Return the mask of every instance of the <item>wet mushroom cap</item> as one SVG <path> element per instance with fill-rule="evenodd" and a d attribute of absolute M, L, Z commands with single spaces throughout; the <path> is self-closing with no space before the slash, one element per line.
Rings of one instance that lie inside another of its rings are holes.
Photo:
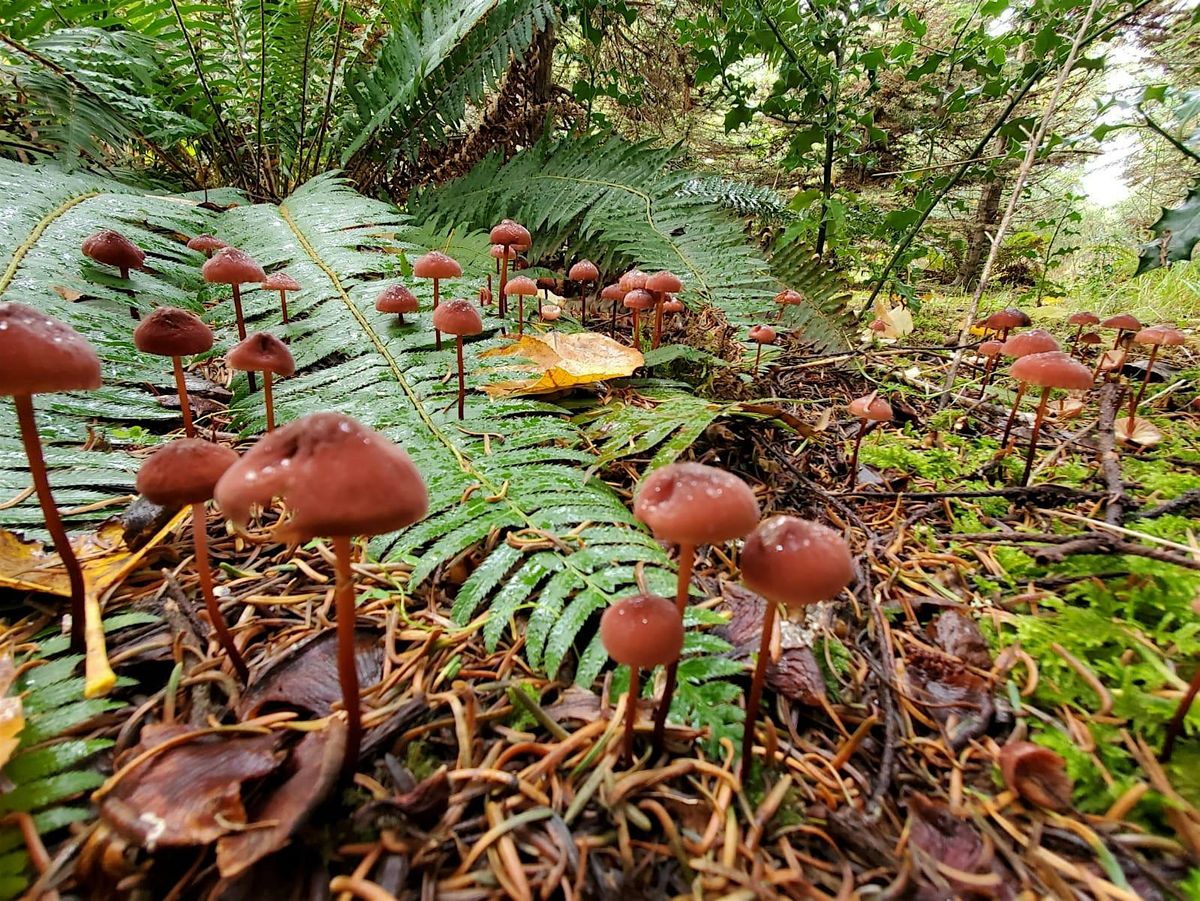
<path fill-rule="evenodd" d="M 213 333 L 209 326 L 192 313 L 174 307 L 159 307 L 139 323 L 133 335 L 135 345 L 141 352 L 168 357 L 190 356 L 208 351 L 212 348 L 214 341 Z"/>
<path fill-rule="evenodd" d="M 500 223 L 492 228 L 489 239 L 494 244 L 505 245 L 523 250 L 531 246 L 531 235 L 525 227 L 510 219 L 505 219 Z"/>
<path fill-rule="evenodd" d="M 857 418 L 872 421 L 887 422 L 893 419 L 893 411 L 889 403 L 873 393 L 853 400 L 848 406 L 851 415 Z"/>
<path fill-rule="evenodd" d="M 609 300 L 622 300 L 627 292 L 622 289 L 618 283 L 614 283 L 603 288 L 600 295 L 602 299 Z"/>
<path fill-rule="evenodd" d="M 1115 315 L 1104 320 L 1101 324 L 1102 328 L 1119 330 L 1124 331 L 1135 331 L 1141 329 L 1141 322 L 1131 314 L 1125 313 Z"/>
<path fill-rule="evenodd" d="M 100 362 L 97 353 L 84 337 L 70 326 L 31 307 L 15 302 L 0 303 L 0 395 L 9 396 L 97 389 L 101 383 Z"/>
<path fill-rule="evenodd" d="M 683 303 L 676 298 L 668 295 L 662 305 L 664 313 L 675 314 L 684 312 L 685 308 Z"/>
<path fill-rule="evenodd" d="M 1177 346 L 1185 343 L 1185 339 L 1182 333 L 1170 326 L 1161 325 L 1147 327 L 1140 330 L 1135 334 L 1133 339 L 1136 343 L 1145 345 L 1172 346 Z"/>
<path fill-rule="evenodd" d="M 638 269 L 632 269 L 621 276 L 617 283 L 625 294 L 633 290 L 644 288 L 648 277 L 646 273 Z"/>
<path fill-rule="evenodd" d="M 507 259 L 511 260 L 517 258 L 517 250 L 513 247 L 507 247 L 501 244 L 493 244 L 488 252 L 493 258 L 500 259 Z"/>
<path fill-rule="evenodd" d="M 774 303 L 785 305 L 800 305 L 805 303 L 805 296 L 796 291 L 791 289 L 787 289 L 774 296 Z"/>
<path fill-rule="evenodd" d="M 192 237 L 188 242 L 186 246 L 190 249 L 205 253 L 210 253 L 227 246 L 227 243 L 216 237 L 208 234 L 203 234 Z"/>
<path fill-rule="evenodd" d="M 1010 367 L 1010 375 L 1019 381 L 1039 387 L 1084 390 L 1092 388 L 1094 383 L 1090 369 L 1066 353 L 1058 351 L 1027 355 L 1020 358 Z"/>
<path fill-rule="evenodd" d="M 261 265 L 248 254 L 238 248 L 227 246 L 214 253 L 202 266 L 202 276 L 208 283 L 239 284 L 252 282 L 257 283 L 265 280 L 266 275 Z"/>
<path fill-rule="evenodd" d="M 432 323 L 434 328 L 452 335 L 464 336 L 477 335 L 483 331 L 483 323 L 480 314 L 474 305 L 464 298 L 454 298 L 443 303 L 433 312 Z"/>
<path fill-rule="evenodd" d="M 654 293 L 673 293 L 681 291 L 683 287 L 681 279 L 670 271 L 659 271 L 648 276 L 644 285 L 645 289 Z"/>
<path fill-rule="evenodd" d="M 981 343 L 978 349 L 978 353 L 983 356 L 989 358 L 997 356 L 1003 349 L 1004 343 L 997 340 L 990 340 Z"/>
<path fill-rule="evenodd" d="M 654 308 L 654 296 L 647 290 L 638 288 L 630 291 L 624 295 L 623 303 L 628 309 L 642 311 Z"/>
<path fill-rule="evenodd" d="M 740 478 L 724 470 L 698 463 L 686 462 L 669 464 L 659 468 L 646 477 L 639 488 L 634 503 L 634 515 L 647 525 L 658 539 L 679 544 L 698 545 L 719 543 L 744 536 L 753 529 L 759 518 L 759 505 L 750 487 Z"/>
<path fill-rule="evenodd" d="M 375 309 L 380 312 L 397 314 L 414 313 L 419 310 L 419 302 L 417 297 L 406 287 L 402 285 L 392 285 L 382 291 L 375 300 Z"/>
<path fill-rule="evenodd" d="M 462 275 L 462 269 L 458 262 L 447 255 L 438 251 L 430 251 L 414 261 L 412 268 L 413 276 L 420 278 L 434 278 L 439 279 L 456 278 Z"/>
<path fill-rule="evenodd" d="M 297 291 L 301 290 L 301 285 L 292 277 L 284 272 L 280 271 L 271 274 L 264 279 L 261 287 L 268 290 Z"/>
<path fill-rule="evenodd" d="M 338 413 L 322 412 L 307 415 L 261 438 L 218 482 L 214 496 L 224 515 L 239 525 L 246 525 L 252 504 L 267 504 L 276 496 L 284 499 L 292 516 L 275 529 L 284 540 L 307 541 L 318 536 L 334 537 L 382 534 L 405 527 L 425 517 L 428 506 L 427 489 L 419 471 L 406 453 L 383 436 L 351 418 Z"/>
<path fill-rule="evenodd" d="M 295 371 L 294 359 L 288 347 L 279 339 L 265 332 L 256 332 L 232 347 L 226 355 L 225 362 L 230 368 L 241 371 L 270 372 L 274 375 L 285 377 L 291 376 Z"/>
<path fill-rule="evenodd" d="M 137 474 L 136 487 L 139 493 L 152 503 L 171 508 L 208 501 L 212 498 L 215 487 L 220 478 L 238 459 L 238 454 L 230 448 L 200 439 L 186 438 L 173 441 L 161 447 L 145 460 Z"/>
<path fill-rule="evenodd" d="M 760 344 L 771 344 L 776 340 L 777 334 L 774 328 L 768 325 L 759 325 L 752 327 L 749 331 L 749 339 Z"/>
<path fill-rule="evenodd" d="M 1004 342 L 1001 352 L 1006 356 L 1018 358 L 1037 353 L 1042 353 L 1060 350 L 1060 346 L 1055 338 L 1043 329 L 1032 329 L 1010 337 Z"/>
<path fill-rule="evenodd" d="M 792 609 L 836 597 L 854 579 L 853 561 L 848 547 L 840 534 L 824 524 L 785 515 L 776 515 L 765 520 L 746 538 L 741 557 L 742 579 L 748 587 L 771 602 L 782 603 Z"/>
<path fill-rule="evenodd" d="M 1082 334 L 1079 339 L 1079 342 L 1086 345 L 1099 345 L 1102 341 L 1101 336 L 1095 332 L 1088 332 Z"/>
<path fill-rule="evenodd" d="M 601 618 L 600 629 L 601 641 L 609 654 L 617 663 L 645 669 L 672 663 L 678 659 L 682 650 L 684 638 L 683 622 L 674 603 L 660 596 L 648 594 L 640 594 L 619 599 L 607 608 Z"/>
<path fill-rule="evenodd" d="M 118 268 L 131 269 L 141 268 L 146 255 L 138 246 L 121 234 L 112 230 L 102 230 L 86 238 L 81 246 L 84 255 L 100 263 Z"/>
<path fill-rule="evenodd" d="M 584 259 L 575 263 L 570 269 L 568 273 L 568 278 L 573 281 L 584 282 L 594 282 L 599 280 L 600 273 L 596 265 L 589 260 Z"/>
<path fill-rule="evenodd" d="M 985 323 L 987 328 L 993 330 L 1010 330 L 1014 328 L 1022 328 L 1028 326 L 1031 321 L 1029 316 L 1019 309 L 1010 307 L 1001 310 L 989 316 Z"/>
<path fill-rule="evenodd" d="M 1068 318 L 1068 323 L 1072 325 L 1080 325 L 1087 326 L 1099 324 L 1100 320 L 1096 314 L 1085 311 L 1081 311 L 1073 314 Z"/>
<path fill-rule="evenodd" d="M 536 296 L 538 290 L 536 283 L 531 279 L 526 276 L 518 276 L 507 281 L 506 288 L 506 293 L 512 295 Z"/>

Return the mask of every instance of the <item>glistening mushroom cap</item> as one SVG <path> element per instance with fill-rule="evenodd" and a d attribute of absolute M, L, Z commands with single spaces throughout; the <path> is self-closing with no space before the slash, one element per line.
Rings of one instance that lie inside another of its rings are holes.
<path fill-rule="evenodd" d="M 83 242 L 82 249 L 84 255 L 100 263 L 122 269 L 134 269 L 142 267 L 146 254 L 129 239 L 114 230 L 103 230 L 90 236 Z"/>
<path fill-rule="evenodd" d="M 228 246 L 226 242 L 209 234 L 203 234 L 192 237 L 188 242 L 186 246 L 190 249 L 207 254 Z"/>
<path fill-rule="evenodd" d="M 655 470 L 642 482 L 634 502 L 634 515 L 649 527 L 657 539 L 680 544 L 697 545 L 718 543 L 744 536 L 753 529 L 759 517 L 758 503 L 750 487 L 741 479 L 726 471 L 699 463 L 686 462 L 670 464 Z"/>
<path fill-rule="evenodd" d="M 648 290 L 639 288 L 632 290 L 625 294 L 623 301 L 626 308 L 642 311 L 651 309 L 654 305 L 654 297 Z"/>
<path fill-rule="evenodd" d="M 1090 345 L 1099 345 L 1102 341 L 1101 336 L 1095 332 L 1086 332 L 1080 336 L 1079 341 L 1081 344 Z"/>
<path fill-rule="evenodd" d="M 600 295 L 602 299 L 609 300 L 623 300 L 626 291 L 622 289 L 619 283 L 614 283 L 603 288 Z"/>
<path fill-rule="evenodd" d="M 1164 325 L 1146 327 L 1140 330 L 1135 334 L 1133 339 L 1136 343 L 1145 345 L 1176 346 L 1184 344 L 1185 340 L 1183 334 L 1173 327 Z"/>
<path fill-rule="evenodd" d="M 1085 326 L 1098 324 L 1100 320 L 1096 314 L 1086 311 L 1082 311 L 1072 314 L 1068 319 L 1068 323 L 1072 325 L 1081 325 Z"/>
<path fill-rule="evenodd" d="M 406 286 L 396 284 L 386 288 L 376 297 L 375 308 L 378 312 L 401 314 L 418 312 L 419 308 L 419 302 L 417 298 Z"/>
<path fill-rule="evenodd" d="M 301 285 L 292 277 L 282 270 L 268 275 L 262 282 L 262 288 L 269 290 L 298 291 L 301 289 Z"/>
<path fill-rule="evenodd" d="M 0 303 L 0 395 L 9 396 L 96 389 L 101 385 L 100 361 L 95 351 L 85 338 L 70 326 L 31 307 L 13 302 Z"/>
<path fill-rule="evenodd" d="M 152 503 L 172 509 L 195 503 L 202 503 L 211 499 L 218 480 L 238 459 L 238 454 L 230 448 L 203 440 L 186 438 L 173 441 L 157 450 L 143 463 L 137 476 L 136 487 L 139 493 Z"/>
<path fill-rule="evenodd" d="M 480 334 L 483 330 L 483 323 L 477 308 L 466 299 L 456 298 L 443 303 L 433 312 L 432 323 L 434 328 L 452 335 L 467 336 Z"/>
<path fill-rule="evenodd" d="M 266 275 L 261 265 L 248 254 L 238 248 L 227 246 L 214 253 L 202 266 L 202 276 L 207 282 L 226 284 L 258 283 L 265 279 Z"/>
<path fill-rule="evenodd" d="M 681 279 L 670 271 L 659 271 L 648 276 L 644 285 L 645 289 L 655 293 L 673 293 L 681 291 L 683 286 Z"/>
<path fill-rule="evenodd" d="M 246 524 L 252 504 L 268 504 L 273 497 L 283 497 L 292 516 L 276 530 L 287 540 L 306 541 L 318 536 L 334 537 L 379 534 L 403 528 L 425 517 L 429 501 L 425 483 L 409 456 L 385 437 L 349 417 L 333 412 L 311 413 L 261 438 L 217 483 L 215 497 L 224 514 L 237 524 Z"/>
<path fill-rule="evenodd" d="M 791 289 L 787 289 L 775 295 L 774 302 L 783 305 L 801 305 L 805 303 L 805 299 L 803 295 L 796 291 Z"/>
<path fill-rule="evenodd" d="M 507 294 L 514 295 L 535 296 L 538 291 L 536 283 L 531 279 L 525 276 L 518 276 L 507 281 L 505 289 Z"/>
<path fill-rule="evenodd" d="M 491 229 L 489 240 L 494 244 L 504 245 L 522 250 L 528 248 L 531 244 L 531 235 L 525 227 L 510 219 L 505 219 Z"/>
<path fill-rule="evenodd" d="M 568 273 L 568 278 L 573 281 L 584 282 L 593 282 L 598 281 L 600 274 L 597 266 L 589 260 L 584 259 L 575 263 L 570 269 Z"/>
<path fill-rule="evenodd" d="M 1020 358 L 1010 368 L 1010 375 L 1019 381 L 1039 387 L 1084 390 L 1092 388 L 1094 384 L 1091 370 L 1066 353 L 1058 351 L 1027 355 Z"/>
<path fill-rule="evenodd" d="M 749 339 L 760 344 L 771 344 L 776 340 L 777 334 L 774 328 L 768 325 L 755 325 L 749 331 Z"/>
<path fill-rule="evenodd" d="M 644 288 L 648 277 L 646 273 L 640 270 L 635 268 L 622 275 L 618 280 L 618 284 L 625 294 L 635 289 Z"/>
<path fill-rule="evenodd" d="M 1104 320 L 1101 324 L 1102 328 L 1124 331 L 1134 331 L 1138 330 L 1142 327 L 1140 321 L 1132 315 L 1127 313 L 1115 315 Z"/>
<path fill-rule="evenodd" d="M 1004 343 L 997 340 L 990 340 L 982 343 L 978 349 L 978 353 L 982 356 L 989 358 L 997 356 L 1003 349 Z"/>
<path fill-rule="evenodd" d="M 176 357 L 189 356 L 205 352 L 212 348 L 214 340 L 212 330 L 194 314 L 181 309 L 170 307 L 158 307 L 137 325 L 133 335 L 135 346 L 143 352 L 166 357 Z"/>
<path fill-rule="evenodd" d="M 1004 342 L 1002 353 L 1009 357 L 1020 358 L 1031 354 L 1048 352 L 1060 350 L 1060 346 L 1054 337 L 1044 330 L 1038 329 L 1033 329 L 1010 337 Z"/>
<path fill-rule="evenodd" d="M 234 346 L 226 353 L 225 362 L 231 368 L 241 371 L 270 372 L 274 375 L 285 377 L 291 376 L 295 371 L 294 359 L 288 347 L 279 339 L 265 332 L 255 332 Z"/>
<path fill-rule="evenodd" d="M 848 406 L 849 412 L 858 419 L 873 421 L 887 422 L 893 420 L 893 411 L 889 403 L 874 393 L 854 399 Z"/>
<path fill-rule="evenodd" d="M 457 261 L 445 254 L 438 251 L 430 251 L 414 261 L 412 268 L 413 276 L 420 278 L 433 278 L 437 279 L 456 278 L 462 275 L 462 270 L 460 265 Z"/>
<path fill-rule="evenodd" d="M 600 629 L 601 641 L 611 657 L 620 664 L 647 669 L 672 663 L 678 659 L 683 648 L 684 632 L 682 620 L 674 603 L 660 596 L 648 594 L 640 594 L 620 599 L 607 608 L 601 618 Z"/>
<path fill-rule="evenodd" d="M 507 247 L 501 244 L 493 244 L 488 252 L 493 258 L 500 259 L 507 259 L 512 260 L 517 257 L 517 250 L 513 247 Z"/>
<path fill-rule="evenodd" d="M 1029 316 L 1019 309 L 1010 307 L 1001 310 L 989 316 L 985 323 L 987 329 L 999 331 L 1025 327 L 1029 325 L 1031 321 Z"/>
<path fill-rule="evenodd" d="M 835 597 L 853 580 L 853 561 L 848 547 L 840 534 L 823 524 L 786 515 L 777 515 L 764 520 L 746 539 L 740 560 L 743 580 L 748 587 L 771 602 L 782 603 L 793 609 Z"/>
<path fill-rule="evenodd" d="M 662 305 L 663 313 L 675 314 L 684 312 L 685 308 L 683 303 L 675 297 L 668 295 Z"/>

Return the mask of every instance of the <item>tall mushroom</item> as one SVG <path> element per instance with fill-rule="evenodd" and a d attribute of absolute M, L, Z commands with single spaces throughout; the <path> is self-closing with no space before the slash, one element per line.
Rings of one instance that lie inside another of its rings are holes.
<path fill-rule="evenodd" d="M 992 314 L 985 322 L 985 327 L 996 332 L 1001 340 L 1006 339 L 1011 331 L 1016 328 L 1024 328 L 1031 324 L 1030 317 L 1023 311 L 1017 308 L 1009 307 Z"/>
<path fill-rule="evenodd" d="M 295 373 L 295 362 L 290 350 L 281 340 L 265 332 L 258 332 L 250 335 L 244 340 L 230 349 L 226 355 L 225 362 L 232 369 L 248 372 L 262 372 L 264 376 L 264 392 L 267 432 L 272 432 L 275 427 L 273 400 L 273 376 L 288 377 Z"/>
<path fill-rule="evenodd" d="M 858 460 L 860 445 L 870 422 L 890 422 L 893 418 L 893 410 L 887 401 L 877 396 L 877 391 L 858 398 L 848 405 L 849 412 L 861 422 L 855 438 L 849 469 L 849 483 L 852 488 L 857 484 L 858 468 Z"/>
<path fill-rule="evenodd" d="M 568 272 L 568 279 L 577 283 L 581 286 L 580 291 L 580 325 L 586 327 L 587 292 L 587 285 L 594 285 L 598 283 L 600 275 L 598 268 L 593 262 L 587 259 L 582 259 L 573 264 Z"/>
<path fill-rule="evenodd" d="M 652 669 L 659 665 L 669 666 L 679 660 L 684 640 L 684 629 L 682 619 L 674 604 L 666 598 L 650 594 L 640 594 L 618 600 L 606 609 L 601 619 L 600 636 L 606 651 L 616 662 L 630 667 L 630 680 L 625 701 L 625 723 L 623 745 L 623 759 L 627 762 L 633 758 L 633 740 L 639 696 L 640 669 Z"/>
<path fill-rule="evenodd" d="M 1003 342 L 993 339 L 982 342 L 978 349 L 978 354 L 986 360 L 981 384 L 980 393 L 981 398 L 985 395 L 991 376 L 998 361 L 999 356 L 1003 348 Z"/>
<path fill-rule="evenodd" d="M 679 277 L 669 271 L 662 271 L 651 274 L 647 278 L 644 286 L 653 296 L 656 310 L 652 345 L 652 349 L 657 349 L 660 345 L 662 328 L 663 306 L 667 295 L 674 294 L 682 290 L 682 282 Z"/>
<path fill-rule="evenodd" d="M 514 294 L 518 296 L 518 337 L 523 336 L 523 328 L 525 319 L 524 310 L 524 298 L 537 296 L 537 285 L 533 280 L 525 276 L 518 276 L 508 281 L 503 295 Z"/>
<path fill-rule="evenodd" d="M 462 273 L 461 265 L 450 256 L 438 251 L 430 251 L 414 261 L 412 271 L 415 277 L 433 279 L 433 309 L 435 313 L 439 306 L 440 300 L 439 288 L 441 279 L 461 277 Z M 435 327 L 435 346 L 436 350 L 441 350 L 441 332 Z"/>
<path fill-rule="evenodd" d="M 1090 327 L 1099 324 L 1100 320 L 1096 314 L 1086 311 L 1079 311 L 1071 315 L 1068 319 L 1069 324 L 1077 326 L 1077 331 L 1073 337 L 1069 353 L 1074 356 L 1081 336 L 1085 327 Z"/>
<path fill-rule="evenodd" d="M 499 278 L 502 274 L 502 266 L 507 267 L 508 261 L 517 259 L 519 253 L 513 248 L 498 244 L 493 244 L 489 252 L 496 262 L 496 274 Z M 507 315 L 506 297 L 501 293 L 497 312 L 502 317 Z M 489 293 L 491 286 L 489 278 Z"/>
<path fill-rule="evenodd" d="M 266 290 L 277 290 L 280 296 L 281 316 L 283 323 L 287 324 L 289 320 L 287 301 L 287 291 L 295 292 L 301 290 L 301 285 L 292 277 L 285 272 L 279 271 L 268 275 L 261 283 L 262 288 Z"/>
<path fill-rule="evenodd" d="M 1141 329 L 1132 337 L 1135 343 L 1150 347 L 1149 355 L 1146 364 L 1146 371 L 1139 389 L 1135 392 L 1131 391 L 1130 412 L 1129 416 L 1131 428 L 1136 420 L 1136 413 L 1147 389 L 1159 349 L 1163 346 L 1178 346 L 1185 343 L 1184 335 L 1172 326 L 1160 325 Z"/>
<path fill-rule="evenodd" d="M 744 536 L 753 529 L 759 517 L 759 507 L 753 491 L 742 479 L 726 471 L 699 463 L 685 462 L 669 464 L 653 471 L 641 484 L 634 501 L 634 515 L 648 526 L 657 540 L 676 544 L 679 549 L 676 606 L 681 618 L 686 608 L 696 549 L 700 545 L 718 544 Z M 676 665 L 668 665 L 664 694 L 655 718 L 654 749 L 659 750 L 676 682 Z"/>
<path fill-rule="evenodd" d="M 249 681 L 249 671 L 216 601 L 208 552 L 206 503 L 212 499 L 218 480 L 238 459 L 237 453 L 229 448 L 203 440 L 190 438 L 176 440 L 158 449 L 142 464 L 137 477 L 136 486 L 139 493 L 152 503 L 173 509 L 192 506 L 192 532 L 195 554 L 195 564 L 205 605 L 211 625 L 243 684 Z"/>
<path fill-rule="evenodd" d="M 83 243 L 82 248 L 83 254 L 96 262 L 117 268 L 122 279 L 128 279 L 130 269 L 141 269 L 145 259 L 145 253 L 129 239 L 114 230 L 103 230 L 89 236 Z"/>
<path fill-rule="evenodd" d="M 1041 425 L 1044 418 L 1051 389 L 1086 390 L 1093 387 L 1094 382 L 1090 369 L 1062 351 L 1052 351 L 1021 356 L 1011 367 L 1010 373 L 1013 378 L 1025 384 L 1041 387 L 1042 391 L 1031 434 L 1030 443 L 1021 483 L 1026 486 L 1031 472 Z"/>
<path fill-rule="evenodd" d="M 639 317 L 640 313 L 650 310 L 655 306 L 654 297 L 651 293 L 643 288 L 635 288 L 624 295 L 623 305 L 632 312 L 631 335 L 631 346 L 636 348 L 640 347 L 640 334 L 641 330 Z"/>
<path fill-rule="evenodd" d="M 307 415 L 260 439 L 241 459 L 227 470 L 216 486 L 215 497 L 224 515 L 240 526 L 247 524 L 251 506 L 282 497 L 291 515 L 275 529 L 282 539 L 304 543 L 319 536 L 331 536 L 336 557 L 336 598 L 338 649 L 338 671 L 348 722 L 343 774 L 348 777 L 355 768 L 361 743 L 362 722 L 355 656 L 355 624 L 356 608 L 351 567 L 351 542 L 354 536 L 373 535 L 401 529 L 425 517 L 429 498 L 423 479 L 407 453 L 380 434 L 337 412 L 320 412 Z"/>
<path fill-rule="evenodd" d="M 188 241 L 186 246 L 190 249 L 203 253 L 206 258 L 210 258 L 214 252 L 224 247 L 228 246 L 226 242 L 209 234 L 200 234 L 192 238 Z"/>
<path fill-rule="evenodd" d="M 463 353 L 463 337 L 477 335 L 483 331 L 483 323 L 479 312 L 467 299 L 455 298 L 440 306 L 433 314 L 433 323 L 435 328 L 455 336 L 458 374 L 458 396 L 457 401 L 458 417 L 461 421 L 464 417 L 465 391 L 465 371 Z"/>
<path fill-rule="evenodd" d="M 616 323 L 618 303 L 622 302 L 626 292 L 621 288 L 619 284 L 614 283 L 604 287 L 600 293 L 600 299 L 611 301 L 610 320 L 610 335 L 615 338 L 616 334 Z"/>
<path fill-rule="evenodd" d="M 264 270 L 250 255 L 237 248 L 228 246 L 219 250 L 202 265 L 202 275 L 207 283 L 230 284 L 231 288 L 239 340 L 245 340 L 247 333 L 241 300 L 240 285 L 247 283 L 261 283 L 266 277 Z M 257 390 L 255 378 L 251 373 L 249 379 L 251 390 Z"/>
<path fill-rule="evenodd" d="M 501 316 L 506 316 L 508 309 L 506 288 L 507 284 L 508 261 L 518 253 L 531 247 L 531 235 L 525 227 L 510 219 L 505 219 L 491 229 L 490 238 L 493 245 L 500 245 L 504 251 L 500 259 L 501 264 L 499 290 L 500 299 L 499 310 Z"/>
<path fill-rule="evenodd" d="M 87 627 L 86 596 L 83 574 L 53 499 L 43 456 L 32 400 L 34 394 L 97 389 L 101 384 L 100 361 L 93 347 L 73 328 L 29 306 L 12 302 L 0 303 L 0 394 L 12 397 L 17 412 L 18 424 L 34 487 L 53 544 L 67 572 L 71 591 L 71 647 L 80 654 L 86 650 L 85 631 Z"/>
<path fill-rule="evenodd" d="M 745 783 L 750 771 L 755 729 L 774 629 L 777 605 L 782 604 L 794 613 L 811 604 L 836 597 L 854 579 L 853 562 L 849 549 L 841 535 L 823 524 L 784 515 L 777 515 L 764 520 L 745 540 L 740 562 L 743 583 L 766 600 L 760 646 L 745 713 L 741 769 L 741 781 Z"/>
<path fill-rule="evenodd" d="M 405 324 L 404 313 L 416 313 L 419 309 L 419 300 L 406 286 L 395 284 L 384 289 L 377 297 L 375 303 L 375 309 L 380 312 L 398 315 L 398 324 Z"/>
<path fill-rule="evenodd" d="M 187 311 L 171 307 L 159 307 L 143 320 L 134 331 L 134 343 L 139 350 L 145 353 L 171 358 L 186 437 L 194 437 L 195 431 L 181 358 L 206 352 L 212 348 L 214 340 L 212 330 L 195 315 Z"/>
<path fill-rule="evenodd" d="M 1116 335 L 1114 340 L 1113 349 L 1119 348 L 1126 334 L 1140 330 L 1142 326 L 1139 320 L 1131 314 L 1123 313 L 1105 319 L 1099 326 L 1105 329 L 1116 329 Z"/>
<path fill-rule="evenodd" d="M 774 343 L 777 337 L 775 329 L 768 325 L 762 324 L 751 327 L 749 331 L 749 339 L 757 344 L 752 372 L 752 376 L 756 377 L 760 361 L 762 348 L 764 344 L 770 345 Z"/>
<path fill-rule="evenodd" d="M 1018 359 L 1031 354 L 1056 351 L 1060 349 L 1058 343 L 1048 332 L 1037 328 L 1008 338 L 1001 347 L 1001 355 Z M 1027 386 L 1022 381 L 1018 386 L 1012 408 L 1008 417 L 1000 444 L 1002 448 L 1006 447 L 1016 415 Z"/>

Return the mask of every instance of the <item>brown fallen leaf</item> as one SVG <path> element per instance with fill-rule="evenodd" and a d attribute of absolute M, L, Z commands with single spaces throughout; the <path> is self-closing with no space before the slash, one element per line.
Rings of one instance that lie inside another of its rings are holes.
<path fill-rule="evenodd" d="M 927 713 L 945 727 L 947 740 L 954 749 L 959 749 L 969 740 L 983 734 L 991 720 L 995 710 L 989 686 L 986 681 L 968 670 L 961 660 L 930 650 L 915 648 L 908 651 L 905 679 L 912 699 L 925 707 Z"/>
<path fill-rule="evenodd" d="M 907 800 L 909 815 L 909 843 L 923 854 L 916 856 L 919 872 L 926 877 L 917 898 L 948 898 L 941 885 L 947 885 L 956 891 L 954 897 L 966 898 L 1013 898 L 1016 894 L 1011 875 L 997 862 L 994 851 L 970 822 L 954 815 L 948 806 L 918 793 L 913 793 Z M 955 878 L 957 873 L 969 878 Z"/>
<path fill-rule="evenodd" d="M 1073 788 L 1073 783 L 1066 771 L 1066 761 L 1051 749 L 1028 742 L 1021 741 L 1005 745 L 999 753 L 999 765 L 1006 785 L 1019 796 L 1028 802 L 1061 812 L 1070 809 Z"/>
<path fill-rule="evenodd" d="M 766 672 L 766 684 L 782 696 L 806 705 L 823 707 L 827 702 L 826 686 L 823 673 L 811 648 L 805 641 L 809 636 L 805 630 L 783 623 L 781 627 L 781 651 L 779 657 L 768 665 Z M 760 647 L 762 624 L 767 603 L 756 594 L 733 583 L 726 583 L 722 588 L 725 601 L 732 615 L 729 622 L 717 631 L 741 654 L 756 653 Z"/>
<path fill-rule="evenodd" d="M 446 771 L 444 767 L 425 779 L 393 797 L 373 802 L 362 809 L 359 816 L 368 820 L 378 813 L 398 814 L 406 821 L 411 822 L 423 829 L 432 829 L 447 811 L 451 794 L 451 784 Z"/>
<path fill-rule="evenodd" d="M 69 302 L 73 302 L 85 297 L 84 293 L 73 288 L 60 285 L 53 285 L 52 290 L 62 298 Z"/>
<path fill-rule="evenodd" d="M 23 703 L 21 697 L 10 693 L 16 678 L 16 670 L 11 654 L 5 651 L 0 657 L 0 768 L 7 764 L 20 742 L 19 736 L 25 724 Z"/>
<path fill-rule="evenodd" d="M 932 625 L 933 638 L 941 649 L 947 653 L 961 659 L 969 665 L 984 670 L 990 669 L 992 661 L 988 643 L 975 620 L 971 617 L 957 610 L 947 609 L 940 614 Z"/>
<path fill-rule="evenodd" d="M 491 397 L 502 397 L 551 393 L 582 385 L 630 375 L 643 364 L 644 358 L 637 349 L 623 345 L 606 336 L 590 332 L 568 334 L 550 332 L 540 336 L 526 335 L 514 343 L 479 354 L 482 358 L 521 357 L 531 361 L 516 368 L 540 374 L 530 379 L 500 382 L 484 385 L 484 391 Z"/>

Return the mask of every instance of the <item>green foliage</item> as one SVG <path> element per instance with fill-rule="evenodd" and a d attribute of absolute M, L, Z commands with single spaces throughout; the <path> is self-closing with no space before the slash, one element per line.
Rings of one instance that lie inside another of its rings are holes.
<path fill-rule="evenodd" d="M 1142 246 L 1136 275 L 1171 263 L 1190 260 L 1193 251 L 1200 238 L 1200 186 L 1193 188 L 1179 206 L 1171 209 L 1163 209 L 1159 218 L 1151 227 L 1154 238 Z"/>

